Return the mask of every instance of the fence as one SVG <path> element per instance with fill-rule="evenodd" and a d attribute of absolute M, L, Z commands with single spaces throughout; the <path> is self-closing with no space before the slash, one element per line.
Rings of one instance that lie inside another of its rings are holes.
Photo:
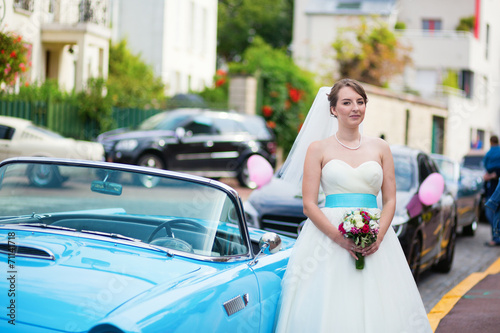
<path fill-rule="evenodd" d="M 79 115 L 77 106 L 66 103 L 54 103 L 42 101 L 12 101 L 0 100 L 0 115 L 9 116 L 31 120 L 34 124 L 45 127 L 66 137 L 85 140 L 94 140 L 100 132 L 99 124 L 93 121 L 83 121 Z M 135 127 L 147 118 L 162 111 L 154 109 L 146 110 L 141 109 L 119 108 L 113 107 L 112 114 L 113 128 L 128 127 Z"/>

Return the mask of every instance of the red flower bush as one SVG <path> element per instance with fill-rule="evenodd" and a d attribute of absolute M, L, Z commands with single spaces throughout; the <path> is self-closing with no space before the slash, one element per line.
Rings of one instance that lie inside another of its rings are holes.
<path fill-rule="evenodd" d="M 27 66 L 31 53 L 31 45 L 22 43 L 22 37 L 10 32 L 0 32 L 0 67 L 4 70 L 0 70 L 0 83 L 5 83 L 9 85 L 13 85 L 20 74 L 27 71 L 29 66 Z"/>
<path fill-rule="evenodd" d="M 289 86 L 289 88 L 288 88 L 290 100 L 295 103 L 299 102 L 302 98 L 302 94 L 303 94 L 301 90 Z"/>
<path fill-rule="evenodd" d="M 272 116 L 273 112 L 273 111 L 272 107 L 268 105 L 264 105 L 262 108 L 262 112 L 265 117 L 268 118 Z"/>
<path fill-rule="evenodd" d="M 276 128 L 276 123 L 273 121 L 267 121 L 267 125 L 271 128 L 274 129 Z"/>

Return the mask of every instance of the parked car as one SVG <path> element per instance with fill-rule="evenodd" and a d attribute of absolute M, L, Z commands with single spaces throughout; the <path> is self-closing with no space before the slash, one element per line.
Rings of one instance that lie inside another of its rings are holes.
<path fill-rule="evenodd" d="M 448 272 L 451 268 L 453 262 L 457 225 L 455 201 L 451 192 L 446 188 L 438 203 L 428 206 L 421 203 L 418 194 L 420 186 L 429 175 L 438 172 L 438 167 L 430 156 L 421 151 L 403 146 L 390 146 L 394 157 L 397 193 L 397 203 L 396 212 L 392 222 L 392 226 L 399 238 L 413 274 L 416 280 L 422 271 L 432 267 L 439 271 Z M 301 195 L 289 187 L 289 185 L 275 176 L 269 184 L 252 192 L 245 204 L 245 211 L 247 215 L 247 221 L 250 225 L 292 237 L 297 237 L 306 218 L 304 214 Z M 324 206 L 324 194 L 320 191 L 318 201 L 320 206 Z M 381 195 L 378 200 L 381 207 Z"/>
<path fill-rule="evenodd" d="M 446 156 L 439 154 L 432 154 L 431 156 L 437 164 L 441 173 L 445 179 L 446 185 L 455 198 L 456 204 L 457 225 L 462 228 L 462 234 L 470 236 L 473 236 L 480 218 L 480 208 L 482 195 L 484 190 L 483 179 L 474 171 L 465 167 L 459 163 Z"/>
<path fill-rule="evenodd" d="M 104 151 L 103 147 L 100 143 L 76 140 L 64 137 L 59 134 L 42 127 L 34 125 L 31 121 L 24 119 L 14 117 L 0 116 L 0 161 L 12 157 L 27 156 L 51 157 L 81 159 L 99 161 L 104 161 Z M 64 180 L 57 172 L 57 168 L 43 168 L 36 166 L 30 170 L 30 180 L 34 185 L 51 187 L 60 185 Z"/>
<path fill-rule="evenodd" d="M 0 314 L 0 331 L 47 332 L 232 332 L 251 330 L 257 332 L 271 332 L 281 288 L 281 281 L 295 240 L 246 226 L 241 200 L 236 191 L 220 182 L 191 175 L 150 168 L 113 163 L 41 158 L 15 158 L 0 162 L 0 268 L 7 276 L 0 280 L 0 302 L 7 307 Z M 41 165 L 48 168 L 57 167 L 67 180 L 60 188 L 50 189 L 30 186 L 25 174 L 28 168 Z M 135 177 L 157 179 L 152 187 L 145 187 L 134 182 Z"/>
<path fill-rule="evenodd" d="M 192 109 L 186 108 L 161 113 L 147 119 L 135 129 L 120 129 L 101 134 L 98 139 L 105 147 L 107 161 L 179 171 L 211 178 L 236 177 L 242 186 L 254 188 L 258 185 L 250 180 L 247 165 L 248 158 L 255 153 L 262 156 L 274 167 L 276 163 L 276 143 L 274 135 L 262 117 L 221 111 L 211 111 L 203 109 Z"/>
<path fill-rule="evenodd" d="M 477 176 L 482 178 L 486 172 L 483 162 L 484 157 L 487 151 L 481 150 L 470 150 L 467 154 L 463 156 L 460 163 L 462 167 L 465 167 Z M 480 221 L 487 222 L 485 211 L 485 205 L 486 201 L 484 188 L 483 189 L 480 202 L 480 209 L 479 207 L 480 215 Z M 482 186 L 484 187 L 484 181 Z"/>

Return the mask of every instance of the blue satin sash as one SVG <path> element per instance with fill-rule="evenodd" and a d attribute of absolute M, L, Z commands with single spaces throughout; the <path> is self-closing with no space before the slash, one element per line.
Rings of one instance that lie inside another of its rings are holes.
<path fill-rule="evenodd" d="M 377 203 L 376 196 L 372 194 L 358 193 L 347 193 L 343 194 L 332 194 L 326 196 L 325 207 L 331 208 L 342 207 L 372 208 L 377 208 Z"/>

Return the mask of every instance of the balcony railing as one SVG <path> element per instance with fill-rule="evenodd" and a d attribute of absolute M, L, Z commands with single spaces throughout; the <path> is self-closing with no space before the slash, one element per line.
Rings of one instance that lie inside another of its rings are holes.
<path fill-rule="evenodd" d="M 81 0 L 79 6 L 79 22 L 94 23 L 100 25 L 107 25 L 107 1 L 97 0 L 91 1 L 93 0 Z"/>
<path fill-rule="evenodd" d="M 13 5 L 15 9 L 19 9 L 30 12 L 32 13 L 34 10 L 34 0 L 14 0 L 14 1 Z"/>
<path fill-rule="evenodd" d="M 473 34 L 471 32 L 450 30 L 434 30 L 412 29 L 406 29 L 404 30 L 396 30 L 396 33 L 402 36 L 411 38 L 420 37 L 430 38 L 449 39 L 468 39 L 473 37 Z"/>
<path fill-rule="evenodd" d="M 72 25 L 76 23 L 91 23 L 105 27 L 109 27 L 109 21 L 110 17 L 109 12 L 109 0 L 62 0 L 60 1 L 54 2 L 53 15 L 44 16 L 44 23 L 55 23 Z"/>

